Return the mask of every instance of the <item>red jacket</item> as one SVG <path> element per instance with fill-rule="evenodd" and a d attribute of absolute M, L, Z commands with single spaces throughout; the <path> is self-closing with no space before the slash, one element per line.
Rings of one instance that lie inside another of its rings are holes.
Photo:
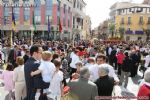
<path fill-rule="evenodd" d="M 125 55 L 123 53 L 119 53 L 116 55 L 117 59 L 117 63 L 119 64 L 123 64 L 123 59 L 124 61 Z"/>
<path fill-rule="evenodd" d="M 147 96 L 148 99 L 144 99 L 146 100 L 150 100 L 150 86 L 149 86 L 145 84 L 143 84 L 140 88 L 138 93 L 138 97 Z"/>

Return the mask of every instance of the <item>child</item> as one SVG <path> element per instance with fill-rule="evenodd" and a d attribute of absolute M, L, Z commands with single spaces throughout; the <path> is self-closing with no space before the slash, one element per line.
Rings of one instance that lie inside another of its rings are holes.
<path fill-rule="evenodd" d="M 63 96 L 63 87 L 62 83 L 63 77 L 63 72 L 62 72 L 59 70 L 61 65 L 61 61 L 55 60 L 54 59 L 54 64 L 56 68 L 56 70 L 52 78 L 52 80 L 49 88 L 50 94 L 47 96 L 53 99 L 54 100 L 60 100 L 61 96 Z"/>
<path fill-rule="evenodd" d="M 41 73 L 42 74 L 43 84 L 42 89 L 44 89 L 44 93 L 46 93 L 48 88 L 49 88 L 50 82 L 52 78 L 52 76 L 54 73 L 56 69 L 55 68 L 54 64 L 50 62 L 51 60 L 51 52 L 47 51 L 43 51 L 45 52 L 42 52 L 42 60 L 40 65 L 38 69 L 39 70 L 37 70 L 33 72 L 31 72 L 31 76 L 37 75 Z M 40 94 L 41 86 L 37 86 L 36 89 L 37 87 L 37 91 L 35 96 L 35 100 L 38 100 L 40 96 Z M 37 80 L 36 83 L 38 84 L 40 83 L 37 83 Z"/>
<path fill-rule="evenodd" d="M 0 76 L 0 79 L 3 79 L 4 81 L 4 86 L 5 90 L 9 92 L 9 100 L 11 100 L 11 98 L 15 99 L 14 98 L 13 96 L 12 98 L 12 92 L 13 94 L 12 90 L 14 89 L 13 78 L 13 68 L 14 68 L 12 64 L 10 63 L 8 63 L 6 69 L 7 70 L 4 70 Z"/>

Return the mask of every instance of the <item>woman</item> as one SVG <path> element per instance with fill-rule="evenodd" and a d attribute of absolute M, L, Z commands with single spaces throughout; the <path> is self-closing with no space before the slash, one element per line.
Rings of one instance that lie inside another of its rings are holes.
<path fill-rule="evenodd" d="M 7 70 L 4 70 L 0 76 L 0 79 L 3 79 L 4 81 L 4 89 L 9 92 L 9 99 L 7 100 L 11 100 L 12 97 L 14 99 L 12 95 L 13 95 L 13 92 L 14 86 L 12 78 L 13 80 L 13 70 L 14 66 L 10 63 L 8 63 L 6 69 Z"/>
<path fill-rule="evenodd" d="M 25 98 L 26 94 L 26 87 L 25 83 L 24 68 L 24 61 L 23 57 L 19 56 L 18 58 L 17 56 L 16 63 L 18 64 L 18 68 L 17 66 L 14 70 L 13 80 L 15 84 L 15 100 L 21 100 Z"/>

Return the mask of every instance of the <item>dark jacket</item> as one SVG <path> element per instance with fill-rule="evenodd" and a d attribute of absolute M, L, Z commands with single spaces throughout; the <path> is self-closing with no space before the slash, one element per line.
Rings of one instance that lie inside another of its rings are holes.
<path fill-rule="evenodd" d="M 101 96 L 111 96 L 112 94 L 113 89 L 114 85 L 114 78 L 110 77 L 107 75 L 108 76 L 101 77 L 98 79 L 97 80 L 95 83 L 97 85 L 98 89 L 98 95 Z"/>
<path fill-rule="evenodd" d="M 39 84 L 37 83 L 34 82 L 35 78 L 34 77 L 30 77 L 32 76 L 30 75 L 32 71 L 33 71 L 37 70 L 40 64 L 39 62 L 34 59 L 35 58 L 30 57 L 27 61 L 24 66 L 25 78 L 26 85 L 27 89 L 27 97 L 28 99 L 26 100 L 34 100 L 35 92 L 35 84 Z M 43 79 L 42 78 L 41 73 L 38 77 L 39 78 Z M 36 77 L 37 79 L 37 76 Z"/>
<path fill-rule="evenodd" d="M 127 57 L 125 57 L 124 61 L 123 59 L 122 70 L 125 72 L 130 72 L 131 70 L 132 65 L 132 61 L 129 57 L 128 55 Z"/>

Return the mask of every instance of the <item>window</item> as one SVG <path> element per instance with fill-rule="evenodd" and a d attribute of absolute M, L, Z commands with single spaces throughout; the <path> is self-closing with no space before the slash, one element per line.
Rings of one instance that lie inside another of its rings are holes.
<path fill-rule="evenodd" d="M 30 18 L 30 8 L 29 7 L 25 7 L 24 10 L 24 21 L 28 21 Z"/>
<path fill-rule="evenodd" d="M 121 19 L 121 24 L 124 24 L 124 18 Z"/>
<path fill-rule="evenodd" d="M 143 24 L 143 16 L 140 16 L 139 20 L 139 24 Z"/>
<path fill-rule="evenodd" d="M 52 0 L 47 0 L 45 1 L 46 5 L 46 15 L 52 15 Z"/>
<path fill-rule="evenodd" d="M 41 12 L 40 13 L 41 9 L 40 11 L 41 1 L 39 0 L 35 0 L 34 3 L 36 5 L 34 9 L 34 13 L 35 19 L 36 24 L 40 24 L 41 22 L 41 14 L 40 16 Z"/>
<path fill-rule="evenodd" d="M 66 4 L 64 4 L 64 9 L 63 10 L 65 15 L 66 11 Z"/>
<path fill-rule="evenodd" d="M 131 17 L 128 17 L 128 25 L 132 24 L 131 23 Z"/>

